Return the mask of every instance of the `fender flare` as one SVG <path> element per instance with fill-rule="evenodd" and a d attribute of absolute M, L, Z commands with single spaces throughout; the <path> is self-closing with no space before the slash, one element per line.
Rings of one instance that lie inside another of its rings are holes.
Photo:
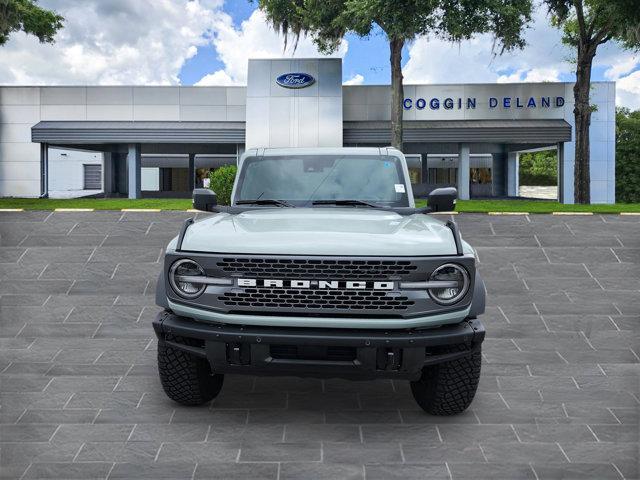
<path fill-rule="evenodd" d="M 166 289 L 163 272 L 158 275 L 158 279 L 156 284 L 155 299 L 155 303 L 160 307 L 167 309 L 169 309 L 168 301 L 166 294 Z"/>
<path fill-rule="evenodd" d="M 468 318 L 475 318 L 485 312 L 486 298 L 486 290 L 484 282 L 479 272 L 476 270 L 474 289 L 470 312 Z"/>

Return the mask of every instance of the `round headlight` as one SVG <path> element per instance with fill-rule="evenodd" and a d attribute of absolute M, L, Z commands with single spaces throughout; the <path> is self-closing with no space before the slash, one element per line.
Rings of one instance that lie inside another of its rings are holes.
<path fill-rule="evenodd" d="M 428 289 L 429 294 L 436 303 L 443 305 L 450 305 L 455 303 L 462 299 L 468 291 L 470 282 L 467 270 L 462 266 L 455 264 L 444 264 L 434 270 L 429 279 L 429 283 L 441 283 L 442 286 L 435 286 Z"/>
<path fill-rule="evenodd" d="M 169 273 L 169 281 L 174 291 L 182 297 L 191 299 L 197 297 L 203 293 L 206 288 L 206 284 L 197 282 L 198 277 L 205 277 L 206 275 L 202 267 L 192 260 L 188 259 L 182 259 L 175 262 L 171 267 Z"/>

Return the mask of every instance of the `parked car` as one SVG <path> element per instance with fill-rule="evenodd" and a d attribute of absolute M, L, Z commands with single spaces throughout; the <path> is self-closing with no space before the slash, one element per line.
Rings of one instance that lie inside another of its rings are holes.
<path fill-rule="evenodd" d="M 207 402 L 219 395 L 225 374 L 283 375 L 361 379 L 391 378 L 409 380 L 415 401 L 429 414 L 448 415 L 464 411 L 474 398 L 481 371 L 481 346 L 486 331 L 477 317 L 484 312 L 485 288 L 476 268 L 475 250 L 462 239 L 455 223 L 437 218 L 429 213 L 451 211 L 455 208 L 456 190 L 448 187 L 431 192 L 427 207 L 416 209 L 404 154 L 393 148 L 321 148 L 317 149 L 256 149 L 247 151 L 240 160 L 230 206 L 218 206 L 215 193 L 207 189 L 194 189 L 193 208 L 216 214 L 185 222 L 179 235 L 168 244 L 155 300 L 162 309 L 153 324 L 158 340 L 158 369 L 164 390 L 171 399 L 190 406 Z"/>

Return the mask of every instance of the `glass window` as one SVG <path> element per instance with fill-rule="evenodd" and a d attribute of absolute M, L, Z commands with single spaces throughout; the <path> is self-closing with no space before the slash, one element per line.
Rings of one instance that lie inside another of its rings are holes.
<path fill-rule="evenodd" d="M 309 156 L 253 157 L 246 159 L 241 171 L 235 200 L 275 199 L 284 200 L 299 206 L 307 205 L 316 200 L 359 200 L 373 202 L 389 206 L 409 206 L 407 190 L 401 163 L 397 158 L 382 156 Z"/>

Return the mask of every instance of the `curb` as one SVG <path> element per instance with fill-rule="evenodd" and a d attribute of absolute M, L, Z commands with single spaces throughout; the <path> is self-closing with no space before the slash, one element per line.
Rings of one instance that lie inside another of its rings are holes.
<path fill-rule="evenodd" d="M 89 208 L 55 208 L 54 211 L 57 212 L 91 212 L 95 211 L 95 209 Z"/>
<path fill-rule="evenodd" d="M 552 215 L 572 215 L 585 216 L 594 215 L 594 213 L 592 212 L 576 212 L 566 211 L 563 211 L 559 212 L 552 212 Z"/>
<path fill-rule="evenodd" d="M 487 212 L 488 215 L 529 215 L 529 212 Z"/>
<path fill-rule="evenodd" d="M 624 216 L 640 216 L 640 212 L 620 212 L 619 215 Z"/>
<path fill-rule="evenodd" d="M 124 208 L 126 209 L 121 209 L 122 212 L 159 212 L 163 210 L 159 209 L 149 209 L 131 208 Z"/>
<path fill-rule="evenodd" d="M 20 208 L 2 208 L 1 207 L 0 212 L 21 212 L 25 210 L 21 208 Z"/>

